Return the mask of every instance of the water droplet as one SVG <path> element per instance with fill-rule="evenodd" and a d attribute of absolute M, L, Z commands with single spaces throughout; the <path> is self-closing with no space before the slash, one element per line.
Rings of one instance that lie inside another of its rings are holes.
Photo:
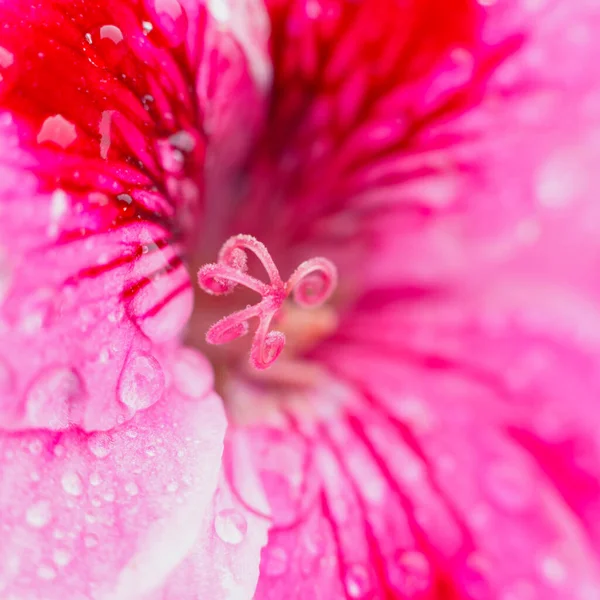
<path fill-rule="evenodd" d="M 40 330 L 49 320 L 53 312 L 53 297 L 55 297 L 55 292 L 48 288 L 41 288 L 24 298 L 20 306 L 20 317 L 19 328 L 27 334 L 34 334 Z"/>
<path fill-rule="evenodd" d="M 100 28 L 99 32 L 100 34 L 100 39 L 105 39 L 109 40 L 115 44 L 119 44 L 123 39 L 123 34 L 119 27 L 112 25 L 105 25 Z"/>
<path fill-rule="evenodd" d="M 37 528 L 42 528 L 51 520 L 51 507 L 49 501 L 40 501 L 31 505 L 26 511 L 26 516 L 25 514 L 26 522 L 31 526 Z"/>
<path fill-rule="evenodd" d="M 132 205 L 133 199 L 131 195 L 127 193 L 122 193 L 117 195 L 117 200 L 124 203 L 128 205 Z"/>
<path fill-rule="evenodd" d="M 103 432 L 97 432 L 90 435 L 87 440 L 88 447 L 91 453 L 98 458 L 104 458 L 110 454 L 112 443 L 110 435 Z"/>
<path fill-rule="evenodd" d="M 58 235 L 60 222 L 69 209 L 69 199 L 66 193 L 62 189 L 57 189 L 52 193 L 50 201 L 49 222 L 47 232 L 49 236 L 54 237 Z"/>
<path fill-rule="evenodd" d="M 507 462 L 498 462 L 490 464 L 485 473 L 485 485 L 491 499 L 502 508 L 516 512 L 524 510 L 532 506 L 536 496 L 535 487 L 536 483 L 534 477 L 524 466 Z"/>
<path fill-rule="evenodd" d="M 102 113 L 99 125 L 99 132 L 101 137 L 100 142 L 100 155 L 102 159 L 107 159 L 111 144 L 111 130 L 113 111 L 105 110 Z"/>
<path fill-rule="evenodd" d="M 55 549 L 52 554 L 54 563 L 58 566 L 61 567 L 68 565 L 71 561 L 73 557 L 71 552 L 65 549 Z"/>
<path fill-rule="evenodd" d="M 151 22 L 147 21 L 142 21 L 142 27 L 144 35 L 149 35 L 152 31 L 153 30 L 153 26 Z"/>
<path fill-rule="evenodd" d="M 187 17 L 180 3 L 176 0 L 146 0 L 146 4 L 150 13 L 154 18 L 152 19 L 173 46 L 181 44 L 185 39 L 187 28 Z"/>
<path fill-rule="evenodd" d="M 93 548 L 97 546 L 99 541 L 97 536 L 94 534 L 88 534 L 84 536 L 84 544 L 86 548 Z"/>
<path fill-rule="evenodd" d="M 187 131 L 182 130 L 174 134 L 169 137 L 168 140 L 171 145 L 172 146 L 185 153 L 190 153 L 195 149 L 196 145 L 196 141 L 193 135 Z"/>
<path fill-rule="evenodd" d="M 62 430 L 67 428 L 79 417 L 76 405 L 83 395 L 83 385 L 77 373 L 71 369 L 64 367 L 55 367 L 42 371 L 31 384 L 26 396 L 26 410 L 29 423 L 33 426 L 54 430 Z"/>
<path fill-rule="evenodd" d="M 74 496 L 79 496 L 84 492 L 83 484 L 81 478 L 77 473 L 71 471 L 64 474 L 61 479 L 61 483 L 64 490 L 67 494 Z"/>
<path fill-rule="evenodd" d="M 14 60 L 14 56 L 11 52 L 4 48 L 0 46 L 0 67 L 5 68 L 9 67 L 13 64 Z"/>
<path fill-rule="evenodd" d="M 182 173 L 185 166 L 185 157 L 183 152 L 171 144 L 170 139 L 160 139 L 157 144 L 157 150 L 160 161 L 163 168 L 168 174 L 178 175 Z"/>
<path fill-rule="evenodd" d="M 555 556 L 545 556 L 542 560 L 540 565 L 541 571 L 547 581 L 556 586 L 558 586 L 565 582 L 567 574 L 564 564 Z"/>
<path fill-rule="evenodd" d="M 42 452 L 43 446 L 43 445 L 40 439 L 35 439 L 31 441 L 30 442 L 28 446 L 30 453 L 34 455 L 38 455 Z"/>
<path fill-rule="evenodd" d="M 431 577 L 431 571 L 429 563 L 424 554 L 416 551 L 406 551 L 401 553 L 397 563 L 399 568 L 398 587 L 404 591 L 407 595 L 411 596 L 429 588 Z"/>
<path fill-rule="evenodd" d="M 110 490 L 106 492 L 105 492 L 103 496 L 103 499 L 107 502 L 112 502 L 114 501 L 116 496 L 115 495 L 114 491 Z"/>
<path fill-rule="evenodd" d="M 220 539 L 229 544 L 234 545 L 240 544 L 245 538 L 247 531 L 247 522 L 244 516 L 238 511 L 234 509 L 225 509 L 218 512 L 215 519 L 214 524 L 215 530 Z"/>
<path fill-rule="evenodd" d="M 157 452 L 155 447 L 151 445 L 152 446 L 148 446 L 145 451 L 146 455 L 150 457 L 154 457 L 156 455 L 156 451 Z"/>
<path fill-rule="evenodd" d="M 138 485 L 134 482 L 128 482 L 125 486 L 125 490 L 130 496 L 134 496 L 138 494 L 139 490 Z"/>
<path fill-rule="evenodd" d="M 282 575 L 287 572 L 289 564 L 289 557 L 287 551 L 281 547 L 276 546 L 271 548 L 267 548 L 265 557 L 264 558 L 264 571 L 268 576 L 277 577 Z"/>
<path fill-rule="evenodd" d="M 371 583 L 368 571 L 363 565 L 356 564 L 358 565 L 353 565 L 349 568 L 345 578 L 345 584 L 346 590 L 349 596 L 354 599 L 360 599 L 367 595 L 371 589 Z"/>
<path fill-rule="evenodd" d="M 151 406 L 160 399 L 164 391 L 165 383 L 164 373 L 159 363 L 153 356 L 142 353 L 131 355 L 124 367 L 119 381 L 118 394 L 122 403 L 135 411 L 145 409 Z"/>
<path fill-rule="evenodd" d="M 89 480 L 91 485 L 94 486 L 98 486 L 102 482 L 102 478 L 101 477 L 98 473 L 94 472 L 90 476 Z"/>
<path fill-rule="evenodd" d="M 172 368 L 172 374 L 175 385 L 180 392 L 192 398 L 202 398 L 213 388 L 214 378 L 212 366 L 204 356 L 194 350 L 187 348 L 179 350 L 175 361 Z"/>
<path fill-rule="evenodd" d="M 40 565 L 38 568 L 37 573 L 40 578 L 46 580 L 52 580 L 57 576 L 56 570 L 52 567 L 48 565 Z"/>
<path fill-rule="evenodd" d="M 151 106 L 154 101 L 154 97 L 149 94 L 147 94 L 141 97 L 143 107 L 147 112 L 151 107 Z"/>
<path fill-rule="evenodd" d="M 98 356 L 98 360 L 100 363 L 105 364 L 109 361 L 110 357 L 110 353 L 109 349 L 105 347 L 101 349 Z"/>
<path fill-rule="evenodd" d="M 543 166 L 537 174 L 536 189 L 540 204 L 547 208 L 556 209 L 565 207 L 580 195 L 589 179 L 589 175 L 586 170 L 586 166 L 577 158 L 580 154 L 577 148 L 568 148 L 553 155 Z"/>
<path fill-rule="evenodd" d="M 230 8 L 227 3 L 223 0 L 208 0 L 208 8 L 213 18 L 220 23 L 224 23 L 228 22 L 231 18 L 231 13 Z"/>
<path fill-rule="evenodd" d="M 58 114 L 46 118 L 37 136 L 37 141 L 40 145 L 45 142 L 51 142 L 65 149 L 73 143 L 77 137 L 76 126 L 62 116 L 62 115 Z"/>

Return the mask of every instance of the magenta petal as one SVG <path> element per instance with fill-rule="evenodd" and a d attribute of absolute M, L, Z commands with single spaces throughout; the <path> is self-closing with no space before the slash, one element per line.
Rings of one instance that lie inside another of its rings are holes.
<path fill-rule="evenodd" d="M 273 21 L 276 94 L 269 133 L 257 168 L 258 192 L 243 219 L 278 209 L 293 243 L 339 244 L 348 255 L 346 242 L 364 241 L 368 248 L 359 300 L 344 316 L 339 333 L 310 356 L 328 372 L 313 390 L 290 393 L 268 425 L 232 429 L 228 443 L 246 439 L 267 494 L 273 523 L 262 556 L 257 598 L 377 599 L 381 598 L 537 600 L 596 597 L 600 588 L 598 546 L 598 404 L 600 341 L 597 272 L 599 254 L 597 193 L 598 95 L 597 41 L 591 33 L 599 18 L 597 5 L 551 2 L 442 3 L 402 3 L 407 18 L 399 20 L 398 3 L 282 2 L 269 2 Z M 273 399 L 256 388 L 240 386 L 240 401 L 273 410 Z M 406 75 L 365 82 L 380 67 Z M 228 474 L 234 485 L 244 474 L 231 459 Z M 396 35 L 386 37 L 388 23 Z"/>

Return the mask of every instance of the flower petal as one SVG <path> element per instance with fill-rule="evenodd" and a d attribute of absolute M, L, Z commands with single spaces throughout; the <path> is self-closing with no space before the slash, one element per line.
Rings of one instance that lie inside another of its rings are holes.
<path fill-rule="evenodd" d="M 597 419 L 586 408 L 595 396 L 596 385 L 582 386 L 598 368 L 562 337 L 556 344 L 521 326 L 489 341 L 489 330 L 450 329 L 440 316 L 439 329 L 429 320 L 426 327 L 443 342 L 442 351 L 415 347 L 409 338 L 403 350 L 386 342 L 377 347 L 366 343 L 367 319 L 360 323 L 361 336 L 346 338 L 318 356 L 338 378 L 322 381 L 318 389 L 289 396 L 281 421 L 270 426 L 240 427 L 229 433 L 228 448 L 243 440 L 252 447 L 251 453 L 269 501 L 270 511 L 264 511 L 241 493 L 242 498 L 258 514 L 265 512 L 273 519 L 268 544 L 263 551 L 257 598 L 392 598 L 558 598 L 584 598 L 599 591 L 596 514 L 597 510 L 598 448 L 596 442 Z M 445 353 L 444 349 L 461 347 L 496 360 L 494 366 L 478 367 L 476 361 Z M 530 366 L 514 384 L 511 365 L 523 365 L 532 345 L 536 349 Z M 230 480 L 236 484 L 246 472 L 225 454 Z M 239 401 L 270 404 L 261 390 L 248 390 Z M 579 405 L 565 404 L 563 390 L 581 400 Z M 540 345 L 551 363 L 539 363 Z"/>
<path fill-rule="evenodd" d="M 231 29 L 219 22 L 198 2 L 68 2 L 48 0 L 34 7 L 24 2 L 0 4 L 3 32 L 0 56 L 0 246 L 2 253 L 0 360 L 2 367 L 0 427 L 10 429 L 40 427 L 63 430 L 76 425 L 86 430 L 107 430 L 164 397 L 163 355 L 179 336 L 192 310 L 193 294 L 184 260 L 200 244 L 198 232 L 209 212 L 202 195 L 205 154 L 231 151 L 231 162 L 238 160 L 254 129 L 251 116 L 262 104 L 260 86 L 254 79 L 253 70 L 259 70 L 262 31 L 251 31 L 241 46 Z M 245 129 L 238 128 L 242 104 Z M 255 48 L 250 62 L 244 48 Z"/>
<path fill-rule="evenodd" d="M 0 592 L 3 597 L 36 598 L 93 598 L 127 599 L 152 597 L 177 575 L 179 566 L 193 549 L 198 539 L 209 535 L 206 524 L 210 516 L 219 473 L 225 420 L 220 399 L 205 389 L 211 373 L 196 371 L 198 397 L 185 396 L 172 386 L 165 398 L 110 432 L 85 433 L 80 431 L 52 432 L 3 433 L 0 439 L 0 455 L 2 462 L 2 484 L 0 488 L 0 526 L 4 540 L 0 546 Z M 214 576 L 210 570 L 221 568 L 210 560 L 196 563 L 193 575 L 200 578 Z M 176 598 L 198 598 L 190 585 L 192 573 L 184 573 L 189 576 L 187 595 L 179 594 Z"/>
<path fill-rule="evenodd" d="M 320 220 L 332 207 L 343 206 L 339 221 L 340 238 L 372 241 L 363 283 L 367 288 L 341 321 L 340 333 L 311 356 L 330 373 L 312 389 L 270 399 L 262 387 L 247 385 L 236 391 L 241 403 L 256 403 L 255 413 L 272 415 L 269 425 L 233 429 L 225 451 L 232 485 L 242 477 L 226 450 L 240 438 L 253 445 L 256 468 L 266 489 L 273 524 L 263 553 L 257 598 L 465 598 L 515 600 L 594 598 L 600 591 L 597 529 L 599 464 L 597 395 L 600 346 L 596 276 L 598 253 L 595 165 L 598 104 L 595 42 L 590 32 L 599 15 L 592 3 L 516 2 L 480 3 L 475 22 L 456 9 L 455 20 L 466 19 L 473 38 L 448 23 L 436 52 L 411 52 L 408 66 L 425 62 L 422 88 L 395 76 L 388 117 L 404 106 L 419 126 L 423 115 L 427 126 L 407 140 L 403 129 L 395 145 L 393 130 L 367 144 L 376 122 L 366 122 L 368 132 L 344 126 L 339 90 L 327 87 L 314 73 L 327 73 L 346 38 L 338 33 L 364 5 L 329 2 L 271 4 L 275 35 L 295 37 L 294 47 L 274 37 L 275 79 L 290 73 L 289 87 L 281 86 L 272 114 L 293 114 L 299 134 L 272 141 L 285 159 L 267 167 L 282 177 L 282 198 L 290 193 L 289 217 L 292 243 L 317 243 L 333 231 Z M 382 23 L 372 3 L 348 40 L 348 56 L 365 54 L 361 34 Z M 361 97 L 360 66 L 349 60 L 347 101 Z M 360 154 L 354 174 L 336 167 Z M 340 145 L 339 131 L 357 133 L 352 144 Z M 464 84 L 460 78 L 465 64 L 472 71 Z M 325 53 L 330 35 L 337 44 Z M 415 38 L 427 48 L 427 34 Z M 425 13 L 435 2 L 419 3 Z M 270 194 L 264 203 L 278 204 Z"/>

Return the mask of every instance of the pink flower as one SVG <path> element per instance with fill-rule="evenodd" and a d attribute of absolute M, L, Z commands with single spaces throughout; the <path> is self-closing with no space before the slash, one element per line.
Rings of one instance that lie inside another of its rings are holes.
<path fill-rule="evenodd" d="M 596 275 L 599 253 L 595 168 L 600 154 L 596 3 L 549 0 L 268 0 L 265 6 L 257 0 L 43 0 L 0 3 L 0 598 L 21 600 L 340 599 L 592 600 L 600 596 L 598 556 L 600 329 Z"/>

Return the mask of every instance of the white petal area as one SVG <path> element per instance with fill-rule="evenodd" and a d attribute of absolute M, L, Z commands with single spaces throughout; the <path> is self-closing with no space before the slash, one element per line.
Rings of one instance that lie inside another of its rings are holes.
<path fill-rule="evenodd" d="M 171 387 L 165 399 L 138 413 L 128 422 L 112 431 L 87 434 L 80 431 L 3 434 L 0 440 L 2 479 L 0 486 L 0 528 L 3 533 L 0 549 L 0 597 L 5 598 L 128 600 L 155 598 L 197 598 L 189 581 L 181 583 L 181 588 L 187 592 L 165 597 L 164 591 L 176 575 L 209 579 L 223 572 L 223 566 L 214 560 L 197 562 L 186 573 L 177 570 L 206 533 L 206 523 L 211 514 L 219 475 L 226 422 L 220 398 L 211 392 L 200 399 L 184 396 Z"/>

